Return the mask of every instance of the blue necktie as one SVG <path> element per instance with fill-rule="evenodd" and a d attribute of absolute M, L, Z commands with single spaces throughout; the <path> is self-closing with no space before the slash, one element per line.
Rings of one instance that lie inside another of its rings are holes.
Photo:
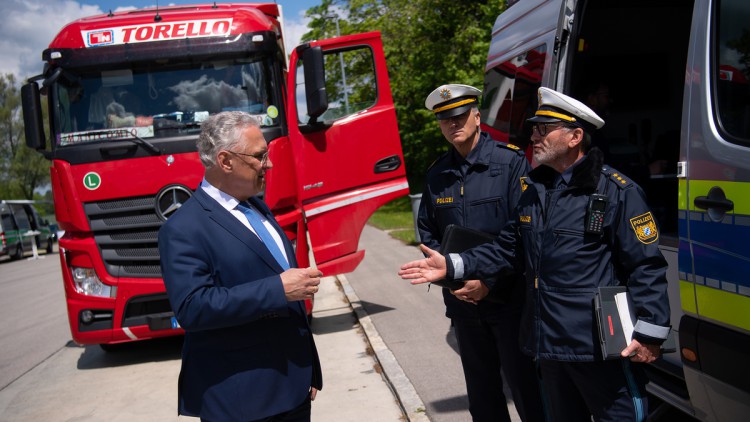
<path fill-rule="evenodd" d="M 255 210 L 240 203 L 237 207 L 244 214 L 255 231 L 267 248 L 285 271 L 290 268 L 288 263 L 271 234 L 267 230 L 260 217 Z"/>

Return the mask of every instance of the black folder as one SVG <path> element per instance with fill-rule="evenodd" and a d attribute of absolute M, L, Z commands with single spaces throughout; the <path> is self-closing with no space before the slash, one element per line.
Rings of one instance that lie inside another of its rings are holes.
<path fill-rule="evenodd" d="M 623 286 L 606 286 L 599 288 L 594 300 L 594 304 L 599 332 L 600 342 L 603 359 L 616 359 L 621 358 L 621 352 L 625 349 L 627 345 L 623 331 L 623 327 L 615 299 L 615 294 L 623 292 L 627 292 L 627 288 Z M 633 318 L 631 323 L 635 324 L 635 318 Z M 634 311 L 630 302 L 631 312 Z"/>
<path fill-rule="evenodd" d="M 444 233 L 440 252 L 445 255 L 449 253 L 461 253 L 468 249 L 493 241 L 497 237 L 491 234 L 453 224 L 449 224 L 446 228 Z M 464 281 L 451 281 L 443 279 L 433 283 L 434 284 L 454 290 L 459 289 L 464 285 Z"/>
<path fill-rule="evenodd" d="M 630 318 L 634 327 L 637 321 L 634 305 L 631 298 L 625 286 L 604 286 L 599 288 L 594 300 L 594 304 L 599 332 L 602 355 L 603 359 L 616 359 L 621 358 L 621 353 L 626 347 L 625 335 L 623 333 L 623 327 L 618 308 L 615 299 L 615 295 L 619 293 L 626 292 Z M 661 346 L 661 353 L 671 353 L 676 351 L 676 343 L 675 332 L 671 328 L 667 338 Z"/>

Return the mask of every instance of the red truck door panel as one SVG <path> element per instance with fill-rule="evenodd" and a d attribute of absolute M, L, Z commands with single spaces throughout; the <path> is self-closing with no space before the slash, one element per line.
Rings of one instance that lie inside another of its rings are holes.
<path fill-rule="evenodd" d="M 379 33 L 372 32 L 309 43 L 311 47 L 319 47 L 323 50 L 328 108 L 317 120 L 316 124 L 309 124 L 305 95 L 304 64 L 295 49 L 290 58 L 288 87 L 289 137 L 294 156 L 298 195 L 300 199 L 308 228 L 310 244 L 318 267 L 327 275 L 352 271 L 364 256 L 364 251 L 357 251 L 359 235 L 368 218 L 379 206 L 408 193 L 403 157 L 384 55 Z"/>

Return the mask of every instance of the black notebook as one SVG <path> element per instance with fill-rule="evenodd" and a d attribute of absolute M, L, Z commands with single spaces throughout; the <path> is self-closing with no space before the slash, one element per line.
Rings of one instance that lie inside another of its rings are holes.
<path fill-rule="evenodd" d="M 630 342 L 637 319 L 634 306 L 630 295 L 625 286 L 606 286 L 598 288 L 594 301 L 597 323 L 599 331 L 603 359 L 616 359 L 621 358 L 621 353 Z M 670 329 L 669 335 L 661 346 L 661 353 L 671 353 L 676 351 L 676 344 L 675 331 Z"/>
<path fill-rule="evenodd" d="M 460 253 L 477 246 L 493 241 L 497 237 L 491 234 L 453 224 L 449 224 L 446 228 L 444 233 L 440 252 L 444 255 L 451 253 Z M 462 281 L 450 281 L 445 279 L 432 283 L 453 290 L 461 288 L 465 283 Z"/>
<path fill-rule="evenodd" d="M 632 331 L 636 321 L 633 305 L 629 297 L 626 286 L 607 286 L 599 288 L 594 301 L 603 359 L 616 359 L 621 358 L 621 353 L 626 347 L 632 337 Z M 621 300 L 618 308 L 618 295 Z"/>

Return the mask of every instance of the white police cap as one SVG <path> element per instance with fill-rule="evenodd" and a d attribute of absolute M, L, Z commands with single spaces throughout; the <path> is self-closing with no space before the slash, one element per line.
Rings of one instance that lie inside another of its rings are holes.
<path fill-rule="evenodd" d="M 438 120 L 444 119 L 462 114 L 469 110 L 474 106 L 478 106 L 478 97 L 482 92 L 478 89 L 471 86 L 459 84 L 447 84 L 437 88 L 428 95 L 425 101 L 426 108 L 434 112 Z"/>
<path fill-rule="evenodd" d="M 571 97 L 548 88 L 541 86 L 538 90 L 538 99 L 539 105 L 534 117 L 527 119 L 527 122 L 534 123 L 547 123 L 560 121 L 583 128 L 585 131 L 590 132 L 600 128 L 604 125 L 605 121 L 590 108 L 581 102 Z"/>

